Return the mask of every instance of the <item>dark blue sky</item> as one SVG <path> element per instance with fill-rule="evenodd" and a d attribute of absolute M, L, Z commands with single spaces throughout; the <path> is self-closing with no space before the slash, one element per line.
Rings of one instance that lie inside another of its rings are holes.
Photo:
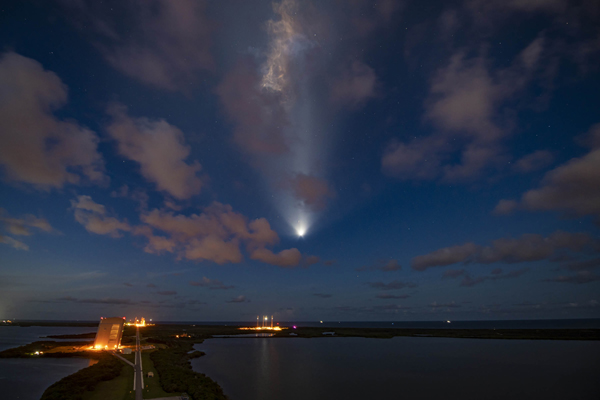
<path fill-rule="evenodd" d="M 411 320 L 573 318 L 600 317 L 600 249 L 600 5 L 594 1 L 549 0 L 433 2 L 341 0 L 321 1 L 110 1 L 63 0 L 14 2 L 0 7 L 0 318 L 89 319 L 113 315 L 142 316 L 159 320 L 253 320 L 257 314 L 274 314 L 278 320 Z"/>

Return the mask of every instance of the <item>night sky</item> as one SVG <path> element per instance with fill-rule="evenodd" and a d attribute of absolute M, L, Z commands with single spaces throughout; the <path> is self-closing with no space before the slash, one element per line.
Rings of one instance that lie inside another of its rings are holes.
<path fill-rule="evenodd" d="M 300 1 L 62 0 L 5 2 L 0 8 L 0 318 L 95 320 L 102 316 L 142 316 L 159 320 L 205 321 L 254 320 L 257 314 L 274 314 L 276 320 L 460 320 L 600 317 L 600 2 L 556 0 L 377 1 L 353 0 Z"/>

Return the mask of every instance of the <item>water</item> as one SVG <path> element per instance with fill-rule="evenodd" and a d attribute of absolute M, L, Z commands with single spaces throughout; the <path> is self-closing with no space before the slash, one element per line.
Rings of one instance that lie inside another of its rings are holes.
<path fill-rule="evenodd" d="M 396 337 L 392 339 L 338 338 L 303 339 L 299 338 L 244 338 L 210 339 L 195 347 L 207 355 L 192 361 L 193 370 L 205 373 L 219 383 L 231 400 L 273 400 L 277 399 L 300 400 L 340 399 L 349 400 L 382 399 L 433 399 L 454 398 L 463 400 L 476 399 L 600 399 L 600 381 L 597 374 L 600 369 L 600 342 L 501 340 Z"/>
<path fill-rule="evenodd" d="M 0 351 L 11 348 L 17 347 L 37 341 L 62 341 L 61 339 L 47 338 L 42 337 L 52 335 L 77 334 L 95 332 L 98 328 L 90 327 L 40 327 L 36 326 L 32 327 L 4 326 L 0 326 Z M 66 339 L 66 341 L 76 341 L 73 339 Z M 94 339 L 84 339 L 89 341 Z"/>
<path fill-rule="evenodd" d="M 47 387 L 59 380 L 91 364 L 94 360 L 75 358 L 56 359 L 48 358 L 41 358 L 37 359 L 0 359 L 0 399 L 38 400 Z M 95 331 L 94 327 L 12 327 L 0 326 L 0 351 L 40 340 L 58 340 L 56 339 L 40 339 L 41 336 L 53 335 L 86 333 Z"/>

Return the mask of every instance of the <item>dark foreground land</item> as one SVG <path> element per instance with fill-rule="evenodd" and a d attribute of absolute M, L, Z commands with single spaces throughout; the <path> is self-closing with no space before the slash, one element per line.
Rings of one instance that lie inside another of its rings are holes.
<path fill-rule="evenodd" d="M 158 377 L 151 381 L 155 386 L 155 392 L 170 395 L 186 392 L 194 399 L 222 400 L 227 398 L 218 384 L 205 375 L 192 370 L 190 360 L 205 355 L 199 351 L 193 351 L 193 345 L 218 335 L 235 336 L 242 334 L 246 335 L 259 332 L 240 329 L 236 326 L 194 325 L 178 325 L 164 324 L 139 328 L 143 337 L 142 344 L 153 348 L 143 352 L 145 367 L 154 369 Z M 0 352 L 0 358 L 80 357 L 97 360 L 96 364 L 81 370 L 57 382 L 48 388 L 42 397 L 43 400 L 60 399 L 86 399 L 106 398 L 105 390 L 112 390 L 111 398 L 129 399 L 131 395 L 128 380 L 133 374 L 132 368 L 107 352 L 89 350 L 93 341 L 60 342 L 44 340 Z M 387 339 L 395 337 L 441 337 L 447 338 L 523 340 L 600 340 L 600 329 L 414 329 L 338 328 L 303 327 L 270 332 L 272 340 L 303 338 L 338 337 L 357 337 Z M 135 327 L 126 327 L 123 335 L 122 346 L 130 346 L 134 343 Z M 51 336 L 58 339 L 93 339 L 95 332 L 84 334 Z M 40 326 L 94 326 L 87 323 L 77 324 L 51 322 Z M 38 323 L 29 323 L 22 326 L 32 326 Z"/>

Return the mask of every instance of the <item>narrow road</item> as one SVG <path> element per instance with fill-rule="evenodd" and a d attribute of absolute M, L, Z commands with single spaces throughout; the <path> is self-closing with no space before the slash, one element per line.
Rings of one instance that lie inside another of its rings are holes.
<path fill-rule="evenodd" d="M 117 353 L 113 351 L 108 351 L 116 357 L 120 359 L 126 363 L 127 364 L 135 368 L 135 365 L 126 359 L 119 355 Z"/>
<path fill-rule="evenodd" d="M 135 400 L 143 400 L 143 374 L 142 363 L 140 342 L 139 327 L 136 327 L 136 352 L 135 357 L 134 376 L 134 380 Z"/>

